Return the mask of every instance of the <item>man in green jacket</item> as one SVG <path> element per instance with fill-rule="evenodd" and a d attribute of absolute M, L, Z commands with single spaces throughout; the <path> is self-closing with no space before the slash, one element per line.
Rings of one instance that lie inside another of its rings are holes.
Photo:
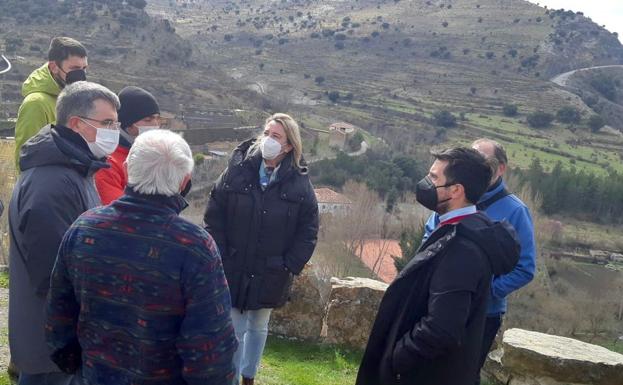
<path fill-rule="evenodd" d="M 19 109 L 15 130 L 15 161 L 16 167 L 19 172 L 19 153 L 22 146 L 26 141 L 38 133 L 42 127 L 55 122 L 56 118 L 55 113 L 56 99 L 62 88 L 76 81 L 86 80 L 87 52 L 83 45 L 76 40 L 68 37 L 56 37 L 52 39 L 48 53 L 48 62 L 32 72 L 22 86 L 22 93 L 24 99 Z"/>

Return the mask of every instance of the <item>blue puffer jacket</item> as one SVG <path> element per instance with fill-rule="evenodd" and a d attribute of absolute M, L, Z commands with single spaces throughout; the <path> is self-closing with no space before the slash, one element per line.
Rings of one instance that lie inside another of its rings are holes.
<path fill-rule="evenodd" d="M 487 312 L 488 316 L 505 313 L 507 309 L 507 302 L 506 297 L 514 291 L 526 285 L 533 279 L 536 268 L 536 246 L 534 236 L 534 228 L 529 210 L 525 204 L 513 193 L 500 199 L 485 209 L 485 213 L 494 221 L 506 220 L 511 224 L 517 233 L 521 248 L 519 262 L 510 273 L 493 277 Z M 427 221 L 423 243 L 439 224 L 439 216 L 435 212 Z M 501 180 L 481 197 L 480 202 L 484 202 L 506 188 L 505 183 Z"/>

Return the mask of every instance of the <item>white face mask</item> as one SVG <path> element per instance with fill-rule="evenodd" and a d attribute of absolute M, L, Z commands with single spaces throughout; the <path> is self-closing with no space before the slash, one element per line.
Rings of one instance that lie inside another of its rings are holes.
<path fill-rule="evenodd" d="M 139 135 L 149 131 L 160 129 L 160 126 L 156 125 L 154 126 L 137 126 L 138 128 Z"/>
<path fill-rule="evenodd" d="M 282 146 L 279 142 L 274 139 L 270 137 L 266 137 L 261 140 L 260 148 L 262 153 L 262 157 L 267 160 L 272 160 L 276 158 L 281 154 Z"/>
<path fill-rule="evenodd" d="M 108 129 L 104 128 L 96 128 L 97 132 L 95 142 L 86 142 L 89 148 L 93 155 L 97 158 L 102 158 L 106 157 L 114 152 L 118 145 L 119 141 L 119 130 Z"/>

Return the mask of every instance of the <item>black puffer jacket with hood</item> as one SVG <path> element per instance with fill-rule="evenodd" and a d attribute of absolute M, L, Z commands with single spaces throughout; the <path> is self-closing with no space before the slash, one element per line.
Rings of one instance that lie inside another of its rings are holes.
<path fill-rule="evenodd" d="M 483 213 L 477 213 L 463 219 L 459 224 L 446 225 L 436 229 L 386 291 L 379 308 L 357 378 L 356 385 L 390 385 L 395 384 L 440 385 L 474 385 L 477 374 L 487 301 L 492 276 L 510 272 L 519 259 L 519 246 L 513 229 L 506 223 L 493 223 Z"/>
<path fill-rule="evenodd" d="M 317 200 L 304 163 L 299 168 L 295 166 L 291 153 L 282 160 L 275 179 L 264 192 L 259 185 L 259 170 L 262 159 L 261 153 L 253 151 L 254 139 L 242 143 L 236 148 L 228 166 L 216 183 L 211 193 L 204 217 L 206 229 L 218 244 L 232 299 L 232 307 L 241 310 L 255 310 L 263 308 L 277 308 L 283 306 L 287 301 L 294 275 L 299 274 L 312 255 L 316 245 L 319 222 Z"/>

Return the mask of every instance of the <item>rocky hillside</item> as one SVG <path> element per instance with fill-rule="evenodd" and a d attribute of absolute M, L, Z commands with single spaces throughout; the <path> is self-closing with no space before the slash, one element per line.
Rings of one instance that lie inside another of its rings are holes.
<path fill-rule="evenodd" d="M 116 91 L 127 85 L 138 85 L 149 89 L 155 93 L 165 110 L 177 115 L 193 110 L 193 106 L 202 106 L 205 111 L 223 105 L 233 106 L 244 105 L 237 97 L 247 91 L 238 92 L 235 82 L 230 81 L 216 68 L 198 64 L 191 44 L 176 33 L 176 28 L 169 20 L 152 18 L 144 10 L 146 2 L 142 0 L 75 1 L 11 0 L 0 2 L 0 50 L 11 58 L 14 68 L 10 73 L 3 75 L 1 86 L 2 103 L 0 117 L 14 117 L 21 100 L 20 90 L 21 84 L 30 71 L 45 62 L 50 38 L 59 35 L 66 35 L 79 39 L 89 50 L 89 79 L 100 82 Z"/>
<path fill-rule="evenodd" d="M 192 42 L 198 56 L 255 92 L 266 97 L 262 109 L 297 111 L 308 127 L 323 128 L 337 119 L 349 121 L 382 137 L 397 150 L 409 153 L 422 146 L 445 141 L 466 141 L 481 135 L 495 136 L 518 150 L 519 165 L 527 165 L 534 156 L 548 160 L 547 150 L 559 146 L 565 151 L 558 160 L 571 161 L 577 150 L 570 143 L 586 143 L 583 152 L 593 152 L 592 142 L 612 139 L 592 135 L 586 122 L 595 112 L 577 96 L 548 81 L 554 74 L 581 67 L 623 63 L 623 49 L 616 35 L 597 25 L 580 13 L 546 9 L 525 1 L 476 0 L 324 1 L 182 1 L 152 0 L 146 9 L 154 17 L 171 19 L 180 35 Z M 554 115 L 563 107 L 577 108 L 585 123 L 576 122 L 570 132 L 567 124 L 556 124 L 548 131 L 534 130 L 526 123 L 525 116 L 539 109 Z M 455 124 L 436 124 L 435 113 L 443 109 L 449 110 L 459 121 Z M 519 116 L 508 119 L 500 116 L 505 103 L 518 106 Z"/>
<path fill-rule="evenodd" d="M 600 114 L 575 94 L 549 81 L 554 74 L 581 67 L 623 63 L 623 49 L 616 36 L 577 12 L 546 9 L 522 0 L 379 0 L 337 1 L 191 0 L 75 1 L 11 0 L 0 3 L 0 42 L 17 57 L 17 69 L 3 79 L 2 95 L 13 103 L 3 107 L 5 114 L 14 115 L 19 99 L 19 84 L 31 68 L 41 62 L 50 35 L 65 33 L 83 40 L 91 50 L 91 77 L 117 89 L 126 84 L 140 84 L 155 91 L 170 112 L 185 117 L 195 129 L 216 124 L 222 130 L 238 125 L 255 124 L 268 112 L 279 110 L 293 112 L 306 128 L 323 129 L 337 120 L 352 123 L 385 140 L 393 150 L 409 154 L 442 142 L 466 142 L 478 136 L 494 136 L 508 145 L 518 166 L 526 166 L 537 156 L 549 168 L 558 160 L 597 172 L 623 149 L 623 138 L 589 129 L 589 116 Z M 564 120 L 536 128 L 528 124 L 528 115 L 540 109 L 554 117 L 563 106 L 576 109 L 579 117 L 570 123 Z M 503 116 L 504 105 L 516 106 L 518 113 Z M 603 153 L 596 144 L 606 141 L 611 152 Z M 313 131 L 306 131 L 306 138 L 321 145 Z M 438 114 L 445 110 L 453 115 Z"/>

